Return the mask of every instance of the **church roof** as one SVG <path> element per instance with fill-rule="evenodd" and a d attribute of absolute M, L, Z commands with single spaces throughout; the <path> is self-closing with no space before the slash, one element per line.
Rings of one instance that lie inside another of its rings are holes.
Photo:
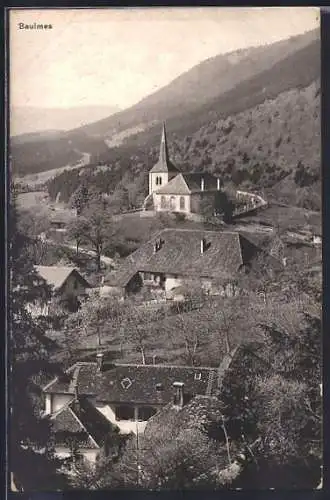
<path fill-rule="evenodd" d="M 165 185 L 160 188 L 155 192 L 158 194 L 190 194 L 191 192 L 187 184 L 183 175 L 184 174 L 179 174 L 175 177 Z"/>
<path fill-rule="evenodd" d="M 152 173 L 175 172 L 179 172 L 179 171 L 170 160 L 168 150 L 166 132 L 165 124 L 163 124 L 162 136 L 161 140 L 159 158 L 157 163 L 153 167 L 150 171 Z"/>
<path fill-rule="evenodd" d="M 204 191 L 212 190 L 216 190 L 217 186 L 217 178 L 207 173 L 180 173 L 166 184 L 157 190 L 155 194 L 170 194 L 168 195 L 176 194 L 180 195 L 186 194 L 190 194 L 194 192 L 200 192 L 201 188 L 202 178 L 204 181 Z"/>

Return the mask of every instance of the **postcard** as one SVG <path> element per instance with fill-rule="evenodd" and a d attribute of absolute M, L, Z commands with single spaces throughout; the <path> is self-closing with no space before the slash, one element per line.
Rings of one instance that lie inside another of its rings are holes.
<path fill-rule="evenodd" d="M 10 366 L 8 459 L 9 489 L 22 492 L 81 490 L 149 490 L 322 489 L 322 306 L 320 12 L 315 7 L 229 8 L 225 7 L 152 8 L 9 9 L 9 174 L 11 181 L 9 212 L 10 244 L 10 271 L 7 344 Z"/>

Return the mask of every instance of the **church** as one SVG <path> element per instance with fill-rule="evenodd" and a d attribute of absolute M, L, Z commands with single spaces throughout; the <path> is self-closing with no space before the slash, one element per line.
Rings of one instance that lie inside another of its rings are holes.
<path fill-rule="evenodd" d="M 203 201 L 215 208 L 217 195 L 222 188 L 221 179 L 207 173 L 181 173 L 177 167 L 172 163 L 169 157 L 167 141 L 165 124 L 163 124 L 162 136 L 161 140 L 159 158 L 157 162 L 152 168 L 149 173 L 149 193 L 144 202 L 144 209 L 148 210 L 152 209 L 157 212 L 166 211 L 189 214 L 193 213 L 197 214 L 201 212 Z"/>

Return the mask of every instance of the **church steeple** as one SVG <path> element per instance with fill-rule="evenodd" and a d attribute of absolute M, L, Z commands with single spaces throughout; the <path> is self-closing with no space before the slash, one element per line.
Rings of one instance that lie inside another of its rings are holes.
<path fill-rule="evenodd" d="M 160 162 L 166 165 L 167 164 L 169 163 L 169 158 L 167 142 L 166 131 L 165 122 L 163 122 L 163 126 L 162 133 L 160 148 L 159 158 L 159 162 Z"/>
<path fill-rule="evenodd" d="M 159 157 L 157 162 L 150 171 L 150 174 L 157 173 L 169 173 L 173 174 L 177 174 L 179 171 L 172 163 L 169 156 L 167 140 L 165 123 L 163 121 L 162 133 L 159 153 Z"/>

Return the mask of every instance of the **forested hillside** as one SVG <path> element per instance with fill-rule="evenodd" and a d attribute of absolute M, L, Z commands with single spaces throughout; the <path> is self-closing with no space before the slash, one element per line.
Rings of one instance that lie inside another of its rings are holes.
<path fill-rule="evenodd" d="M 30 135 L 23 144 L 19 139 L 12 140 L 10 146 L 12 162 L 12 173 L 20 175 L 42 172 L 71 164 L 79 160 L 84 152 L 92 154 L 105 153 L 107 148 L 103 140 L 98 138 L 94 138 L 82 133 L 78 134 L 77 133 L 69 135 L 63 134 L 54 137 L 31 140 Z"/>
<path fill-rule="evenodd" d="M 170 153 L 177 166 L 183 170 L 206 171 L 219 174 L 223 177 L 225 184 L 256 190 L 266 190 L 268 195 L 274 194 L 276 198 L 294 205 L 320 210 L 320 93 L 319 80 L 304 88 L 295 88 L 237 114 L 230 115 L 226 118 L 210 120 L 195 132 L 182 138 L 169 132 L 169 145 Z M 110 159 L 101 167 L 96 165 L 79 170 L 64 173 L 49 183 L 49 195 L 54 199 L 61 191 L 61 199 L 66 202 L 83 181 L 101 191 L 121 198 L 123 206 L 136 205 L 147 192 L 147 177 L 148 171 L 157 159 L 158 145 L 144 148 L 137 145 L 117 148 L 109 152 Z"/>
<path fill-rule="evenodd" d="M 178 129 L 180 130 L 182 117 L 187 114 L 187 118 L 184 122 L 185 126 L 190 122 L 189 114 L 197 110 L 196 116 L 203 119 L 202 107 L 209 103 L 209 109 L 217 108 L 215 100 L 237 86 L 238 95 L 242 92 L 241 88 L 242 82 L 248 81 L 256 77 L 257 88 L 259 84 L 258 76 L 272 68 L 281 61 L 293 57 L 295 61 L 296 70 L 303 83 L 313 71 L 313 64 L 309 61 L 305 60 L 309 54 L 317 54 L 319 43 L 319 31 L 316 30 L 269 45 L 254 47 L 233 52 L 219 55 L 202 62 L 177 78 L 168 85 L 156 92 L 148 96 L 132 107 L 103 120 L 85 126 L 81 130 L 90 134 L 111 137 L 112 132 L 118 132 L 142 124 L 149 128 L 155 122 L 176 118 L 179 124 Z M 278 93 L 278 84 L 281 79 L 290 85 L 286 73 L 282 77 L 272 75 L 272 80 Z M 223 111 L 232 113 L 234 101 L 229 101 Z M 255 89 L 251 88 L 248 91 L 249 95 Z M 291 68 L 292 77 L 295 78 Z M 270 82 L 265 81 L 265 86 Z M 302 57 L 302 61 L 298 60 Z"/>
<path fill-rule="evenodd" d="M 201 63 L 176 79 L 171 83 L 130 108 L 102 120 L 68 132 L 57 138 L 44 138 L 31 144 L 12 142 L 11 149 L 13 172 L 21 174 L 39 172 L 67 165 L 79 159 L 79 151 L 91 154 L 94 158 L 94 163 L 114 164 L 118 160 L 132 171 L 138 167 L 131 157 L 136 156 L 140 162 L 146 163 L 150 149 L 158 144 L 160 123 L 166 119 L 170 142 L 174 139 L 176 134 L 178 140 L 197 134 L 200 128 L 208 125 L 212 122 L 232 116 L 257 106 L 285 91 L 307 87 L 320 76 L 320 46 L 319 29 L 293 38 L 265 46 L 246 49 L 227 54 L 222 54 Z M 116 176 L 121 177 L 124 172 L 123 165 L 116 165 Z M 113 145 L 120 144 L 117 148 L 108 149 L 106 143 Z"/>

